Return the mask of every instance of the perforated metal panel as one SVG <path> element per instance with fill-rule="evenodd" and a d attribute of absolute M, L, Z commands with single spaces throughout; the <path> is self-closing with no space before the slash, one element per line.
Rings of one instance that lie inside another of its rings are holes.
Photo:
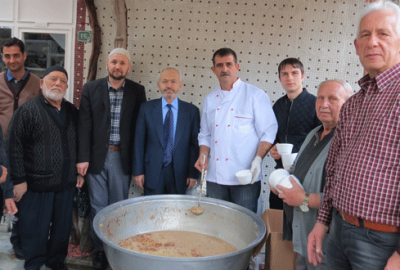
<path fill-rule="evenodd" d="M 128 11 L 128 49 L 131 53 L 132 63 L 132 72 L 127 77 L 144 85 L 148 99 L 161 97 L 156 84 L 160 71 L 168 66 L 177 68 L 181 73 L 181 79 L 184 85 L 179 97 L 183 100 L 191 102 L 200 108 L 206 95 L 218 86 L 218 82 L 211 70 L 213 52 L 222 47 L 229 47 L 236 51 L 240 68 L 239 76 L 243 80 L 265 90 L 273 103 L 285 93 L 279 82 L 277 68 L 278 64 L 287 57 L 298 57 L 305 65 L 306 77 L 304 85 L 311 92 L 315 94 L 317 85 L 325 79 L 339 78 L 347 81 L 357 91 L 356 81 L 362 77 L 363 71 L 355 52 L 353 41 L 355 37 L 358 13 L 364 5 L 364 1 L 356 0 L 347 1 L 317 0 L 270 0 L 266 1 L 230 0 L 134 0 L 125 0 Z M 113 1 L 95 0 L 102 31 L 102 54 L 99 60 L 98 78 L 106 76 L 105 64 L 107 55 L 113 48 L 115 32 Z M 265 174 L 263 184 L 262 199 L 264 208 L 269 206 L 267 200 L 269 195 L 267 176 L 276 164 L 269 156 L 264 160 Z M 87 68 L 91 44 L 85 44 L 85 68 Z M 140 190 L 132 186 L 131 196 L 140 195 Z"/>

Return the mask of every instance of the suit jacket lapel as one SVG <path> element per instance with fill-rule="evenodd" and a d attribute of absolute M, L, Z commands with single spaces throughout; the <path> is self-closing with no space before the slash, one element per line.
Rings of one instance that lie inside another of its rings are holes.
<path fill-rule="evenodd" d="M 111 118 L 110 107 L 109 94 L 108 85 L 107 76 L 102 83 L 103 84 L 101 88 L 99 88 L 103 90 L 101 91 L 103 102 L 107 112 L 107 120 L 109 123 Z"/>
<path fill-rule="evenodd" d="M 187 114 L 183 113 L 185 112 L 185 106 L 186 104 L 182 102 L 178 99 L 179 108 L 178 109 L 178 113 L 177 124 L 175 132 L 174 149 L 176 148 L 181 137 L 183 132 L 185 131 L 185 123 L 187 123 L 188 122 L 187 117 L 188 117 Z"/>
<path fill-rule="evenodd" d="M 163 120 L 162 105 L 161 98 L 155 103 L 154 108 L 152 114 L 153 120 L 155 124 L 157 133 L 161 144 L 164 147 L 163 125 Z"/>

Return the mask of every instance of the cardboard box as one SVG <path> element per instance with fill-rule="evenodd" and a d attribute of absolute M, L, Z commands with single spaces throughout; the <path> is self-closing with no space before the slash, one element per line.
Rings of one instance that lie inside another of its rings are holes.
<path fill-rule="evenodd" d="M 254 248 L 253 253 L 254 257 L 259 253 L 265 242 L 265 270 L 291 270 L 295 269 L 295 264 L 296 254 L 293 250 L 293 245 L 291 241 L 282 241 L 283 219 L 283 210 L 268 209 L 264 211 L 261 217 L 264 221 L 267 227 L 267 231 L 265 239 L 258 245 Z"/>

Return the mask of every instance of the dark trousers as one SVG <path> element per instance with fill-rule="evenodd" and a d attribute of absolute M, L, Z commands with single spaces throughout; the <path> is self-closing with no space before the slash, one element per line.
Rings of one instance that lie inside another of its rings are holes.
<path fill-rule="evenodd" d="M 272 192 L 270 192 L 270 196 L 269 200 L 270 204 L 270 209 L 278 209 L 283 210 L 283 200 L 276 195 Z"/>
<path fill-rule="evenodd" d="M 334 209 L 332 215 L 332 220 L 327 246 L 327 258 L 328 268 L 331 270 L 371 270 L 384 269 L 389 258 L 391 257 L 398 247 L 400 239 L 400 234 L 383 232 L 357 227 L 345 221 L 336 209 Z"/>
<path fill-rule="evenodd" d="M 219 199 L 231 202 L 237 204 L 246 208 L 257 214 L 258 200 L 261 189 L 261 181 L 258 181 L 252 184 L 244 185 L 223 185 L 208 181 L 207 182 L 207 196 L 213 198 Z"/>
<path fill-rule="evenodd" d="M 173 162 L 170 163 L 170 164 L 165 167 L 164 166 L 161 170 L 159 183 L 161 183 L 157 189 L 149 189 L 145 187 L 144 190 L 144 194 L 145 196 L 150 195 L 173 194 L 178 194 L 176 186 L 175 177 L 174 173 Z"/>
<path fill-rule="evenodd" d="M 74 187 L 69 187 L 61 192 L 47 192 L 39 193 L 28 190 L 24 195 L 19 203 L 19 229 L 25 261 L 24 268 L 31 270 L 36 270 L 45 264 L 49 266 L 64 262 L 68 252 L 68 246 L 72 223 L 72 212 L 74 195 L 75 191 Z"/>
<path fill-rule="evenodd" d="M 14 246 L 22 247 L 21 246 L 21 241 L 19 231 L 19 212 L 17 212 L 14 216 L 18 218 L 14 221 L 13 222 L 12 233 L 11 231 L 10 241 L 14 248 Z M 19 203 L 16 203 L 17 208 L 19 209 Z"/>

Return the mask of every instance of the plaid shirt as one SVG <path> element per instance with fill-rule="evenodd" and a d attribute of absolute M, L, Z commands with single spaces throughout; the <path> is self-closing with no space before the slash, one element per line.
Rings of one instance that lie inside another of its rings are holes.
<path fill-rule="evenodd" d="M 366 74 L 359 82 L 361 90 L 350 98 L 344 105 L 341 111 L 338 125 L 331 145 L 326 164 L 327 174 L 324 196 L 317 221 L 327 225 L 331 222 L 332 207 L 363 219 L 386 224 L 400 226 L 400 216 L 399 212 L 400 202 L 400 63 L 372 79 Z"/>
<path fill-rule="evenodd" d="M 111 125 L 111 129 L 109 143 L 110 146 L 119 146 L 120 144 L 120 116 L 122 103 L 123 93 L 125 82 L 126 81 L 124 81 L 121 87 L 120 87 L 116 90 L 111 86 L 109 82 L 108 83 L 109 95 L 110 105 Z"/>

